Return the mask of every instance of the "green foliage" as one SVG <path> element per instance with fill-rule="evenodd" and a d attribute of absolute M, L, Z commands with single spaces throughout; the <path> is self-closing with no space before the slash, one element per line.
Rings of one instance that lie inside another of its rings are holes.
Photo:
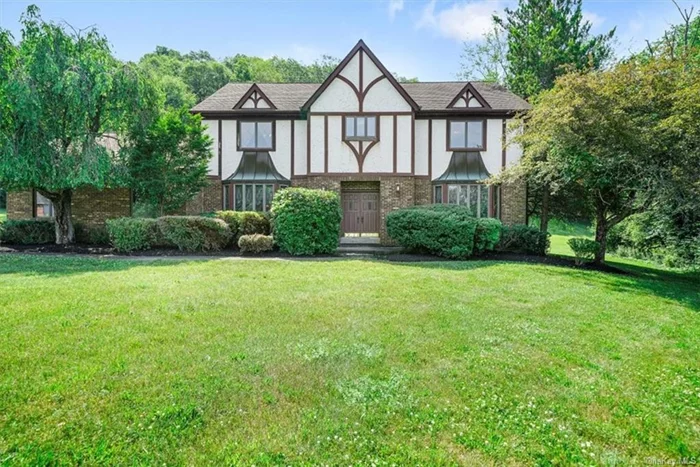
<path fill-rule="evenodd" d="M 74 223 L 76 242 L 78 243 L 92 245 L 106 245 L 110 244 L 110 236 L 105 226 L 89 226 L 79 222 Z"/>
<path fill-rule="evenodd" d="M 601 247 L 600 243 L 596 241 L 585 238 L 570 238 L 567 243 L 574 253 L 576 260 L 576 264 L 580 265 L 586 260 L 591 260 L 595 258 Z"/>
<path fill-rule="evenodd" d="M 271 208 L 272 217 L 273 235 L 277 244 L 281 250 L 293 255 L 329 254 L 334 252 L 338 247 L 342 214 L 338 193 L 324 190 L 314 190 L 302 188 L 287 188 L 276 193 Z"/>
<path fill-rule="evenodd" d="M 133 145 L 129 151 L 128 163 L 132 187 L 139 202 L 156 206 L 160 215 L 176 210 L 182 206 L 207 185 L 208 162 L 211 155 L 211 138 L 205 133 L 205 129 L 201 122 L 201 116 L 190 114 L 186 108 L 175 110 L 166 110 L 149 126 L 133 133 Z"/>
<path fill-rule="evenodd" d="M 123 217 L 125 218 L 112 219 L 106 220 L 106 229 L 108 233 L 110 242 L 118 252 L 129 252 L 149 249 L 156 243 L 158 235 L 158 227 L 155 219 Z"/>
<path fill-rule="evenodd" d="M 493 251 L 499 242 L 501 233 L 502 225 L 501 220 L 490 218 L 478 218 L 476 226 L 474 240 L 474 252 L 477 254 L 487 251 Z"/>
<path fill-rule="evenodd" d="M 496 248 L 499 251 L 514 252 L 518 253 L 531 254 L 542 256 L 546 255 L 550 245 L 549 232 L 542 232 L 536 228 L 523 225 L 514 225 L 512 226 L 503 226 L 501 230 L 501 235 L 500 240 Z"/>
<path fill-rule="evenodd" d="M 0 243 L 17 244 L 47 244 L 55 242 L 55 224 L 53 220 L 49 219 L 29 219 L 25 220 L 6 220 L 0 224 Z"/>
<path fill-rule="evenodd" d="M 54 203 L 57 226 L 56 233 L 59 244 L 73 242 L 73 229 L 68 209 L 73 189 L 83 186 L 91 186 L 98 189 L 123 183 L 125 173 L 116 139 L 125 136 L 132 128 L 138 128 L 152 119 L 159 104 L 157 91 L 135 66 L 119 62 L 112 55 L 107 39 L 92 27 L 79 32 L 64 25 L 43 21 L 36 6 L 30 6 L 20 20 L 22 27 L 21 41 L 15 46 L 6 31 L 0 30 L 0 115 L 0 184 L 7 190 L 37 189 Z"/>
<path fill-rule="evenodd" d="M 269 235 L 253 234 L 251 235 L 242 235 L 238 240 L 238 246 L 243 253 L 251 253 L 256 254 L 273 250 L 274 241 L 273 243 L 273 237 Z"/>
<path fill-rule="evenodd" d="M 143 202 L 136 200 L 132 206 L 132 217 L 143 218 L 154 218 L 158 217 L 159 211 L 158 207 L 150 203 Z"/>
<path fill-rule="evenodd" d="M 519 0 L 516 10 L 506 8 L 503 17 L 494 16 L 495 24 L 505 33 L 507 43 L 505 80 L 510 90 L 526 98 L 537 95 L 542 91 L 552 88 L 557 77 L 571 70 L 601 69 L 613 55 L 612 42 L 615 29 L 605 34 L 594 36 L 590 34 L 592 24 L 583 17 L 582 0 Z"/>
<path fill-rule="evenodd" d="M 386 225 L 389 236 L 402 246 L 412 250 L 422 251 L 449 258 L 466 258 L 472 255 L 474 248 L 474 239 L 478 220 L 471 215 L 468 208 L 455 205 L 429 205 L 402 209 L 390 212 L 387 216 Z M 486 247 L 487 241 L 482 243 Z"/>
<path fill-rule="evenodd" d="M 256 234 L 265 235 L 269 235 L 271 230 L 269 220 L 264 213 L 249 211 L 217 211 L 214 216 L 221 219 L 227 223 L 232 233 L 232 238 L 231 243 L 237 245 L 240 237 L 244 235 L 252 235 Z"/>
<path fill-rule="evenodd" d="M 225 247 L 230 240 L 232 235 L 229 227 L 223 220 L 198 216 L 165 216 L 157 219 L 158 230 L 165 241 L 177 247 L 181 250 L 190 251 L 204 251 L 219 250 Z"/>

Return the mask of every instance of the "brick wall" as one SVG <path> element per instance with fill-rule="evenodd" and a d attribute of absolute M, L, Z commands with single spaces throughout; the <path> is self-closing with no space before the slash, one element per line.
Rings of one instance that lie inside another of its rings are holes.
<path fill-rule="evenodd" d="M 526 224 L 527 220 L 526 207 L 527 196 L 526 183 L 523 181 L 519 181 L 501 185 L 501 219 L 503 223 L 507 225 L 522 224 Z"/>
<path fill-rule="evenodd" d="M 31 191 L 16 191 L 7 193 L 7 218 L 11 220 L 26 219 L 33 218 L 34 214 L 33 201 L 33 195 Z"/>
<path fill-rule="evenodd" d="M 340 194 L 344 181 L 349 189 L 361 188 L 366 181 L 368 188 L 379 186 L 380 195 L 379 212 L 380 221 L 379 236 L 382 244 L 389 244 L 393 243 L 386 233 L 386 215 L 393 210 L 411 206 L 417 204 L 425 204 L 430 202 L 430 181 L 426 178 L 388 175 L 384 176 L 356 174 L 348 175 L 324 175 L 299 177 L 292 180 L 292 185 L 316 189 L 332 190 Z"/>
<path fill-rule="evenodd" d="M 184 206 L 184 215 L 198 215 L 204 213 L 222 210 L 223 206 L 223 190 L 221 180 L 212 178 L 208 180 L 208 185 L 204 188 L 191 200 Z"/>

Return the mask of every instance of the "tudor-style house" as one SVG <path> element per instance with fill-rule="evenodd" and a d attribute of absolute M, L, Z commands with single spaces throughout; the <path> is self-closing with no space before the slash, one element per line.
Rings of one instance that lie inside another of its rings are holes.
<path fill-rule="evenodd" d="M 209 197 L 219 198 L 213 191 L 219 191 L 223 209 L 267 211 L 275 191 L 291 185 L 333 190 L 340 193 L 343 211 L 342 235 L 377 235 L 386 243 L 385 216 L 391 210 L 416 204 L 445 203 L 467 205 L 476 216 L 496 217 L 509 224 L 526 222 L 525 185 L 495 187 L 480 183 L 510 164 L 517 163 L 522 153 L 517 145 L 508 143 L 507 120 L 530 107 L 527 102 L 499 86 L 478 82 L 435 82 L 399 83 L 361 40 L 322 84 L 229 83 L 191 110 L 201 115 L 214 144 L 215 152 L 210 162 L 210 175 L 214 180 Z"/>
<path fill-rule="evenodd" d="M 195 214 L 222 209 L 268 211 L 276 190 L 296 186 L 334 190 L 340 194 L 343 212 L 342 236 L 378 236 L 383 243 L 390 242 L 385 229 L 386 214 L 395 209 L 418 204 L 445 203 L 468 206 L 476 216 L 496 217 L 508 224 L 526 223 L 526 192 L 524 184 L 489 186 L 481 182 L 505 167 L 518 162 L 522 152 L 516 144 L 509 144 L 508 120 L 530 107 L 528 103 L 500 86 L 479 82 L 433 82 L 399 83 L 361 40 L 322 84 L 229 83 L 193 108 L 191 112 L 200 114 L 214 143 L 209 168 L 210 185 L 183 208 L 182 213 Z M 128 189 L 98 191 L 87 189 L 77 191 L 73 203 L 74 219 L 89 225 L 101 225 L 106 218 L 129 215 L 132 209 Z M 8 218 L 51 216 L 51 203 L 32 192 L 8 193 Z"/>

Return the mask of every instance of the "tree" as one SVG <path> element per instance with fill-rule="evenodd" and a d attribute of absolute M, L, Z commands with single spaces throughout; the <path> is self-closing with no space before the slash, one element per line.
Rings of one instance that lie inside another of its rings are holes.
<path fill-rule="evenodd" d="M 37 6 L 30 6 L 22 17 L 22 38 L 18 45 L 14 46 L 8 32 L 0 30 L 0 56 L 2 60 L 3 78 L 0 82 L 0 107 L 4 116 L 0 123 L 0 185 L 9 190 L 35 189 L 54 204 L 57 244 L 66 244 L 75 241 L 71 216 L 71 199 L 75 188 L 90 186 L 100 189 L 120 183 L 124 172 L 119 150 L 113 149 L 115 145 L 105 143 L 149 122 L 158 103 L 158 93 L 133 64 L 123 64 L 113 58 L 106 38 L 93 28 L 81 31 L 43 21 Z"/>
<path fill-rule="evenodd" d="M 167 110 L 149 127 L 134 135 L 134 144 L 130 151 L 128 162 L 131 179 L 131 185 L 138 200 L 156 207 L 160 215 L 178 209 L 205 187 L 212 142 L 211 138 L 205 133 L 200 116 L 190 114 L 186 108 Z"/>
<path fill-rule="evenodd" d="M 211 95 L 230 81 L 230 74 L 227 68 L 217 61 L 187 61 L 183 67 L 181 77 L 188 86 L 199 102 Z"/>
<path fill-rule="evenodd" d="M 506 55 L 508 50 L 505 32 L 501 27 L 494 23 L 492 27 L 483 37 L 483 42 L 474 44 L 465 43 L 462 55 L 462 62 L 461 66 L 462 70 L 458 75 L 459 79 L 469 80 L 480 80 L 501 85 L 505 85 L 508 79 L 507 75 L 508 71 L 507 60 Z"/>
<path fill-rule="evenodd" d="M 180 77 L 169 75 L 161 75 L 163 76 L 153 78 L 165 96 L 165 104 L 166 108 L 177 109 L 184 107 L 189 108 L 193 107 L 197 103 L 197 98 L 194 93 L 192 93 L 186 83 Z"/>

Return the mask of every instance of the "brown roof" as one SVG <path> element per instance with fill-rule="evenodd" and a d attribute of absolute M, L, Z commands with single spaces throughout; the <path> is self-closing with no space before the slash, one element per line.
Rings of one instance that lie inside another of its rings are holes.
<path fill-rule="evenodd" d="M 420 110 L 446 110 L 450 103 L 459 93 L 466 86 L 467 82 L 419 82 L 417 83 L 401 83 L 401 85 L 415 102 L 420 106 Z M 258 83 L 258 86 L 276 107 L 278 111 L 298 111 L 321 85 L 317 84 L 297 83 Z M 212 112 L 231 111 L 241 98 L 251 87 L 252 83 L 229 83 L 193 108 L 194 112 Z M 483 82 L 473 81 L 472 84 L 476 90 L 494 110 L 526 110 L 531 107 L 526 101 L 501 86 Z"/>

